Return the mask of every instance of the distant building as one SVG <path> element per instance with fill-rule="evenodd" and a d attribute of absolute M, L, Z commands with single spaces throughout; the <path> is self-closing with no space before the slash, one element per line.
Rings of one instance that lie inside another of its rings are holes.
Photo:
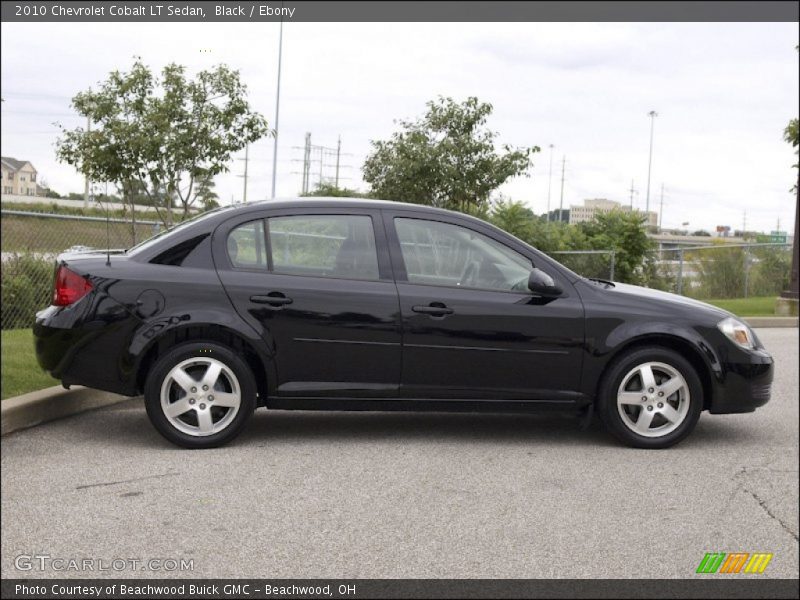
<path fill-rule="evenodd" d="M 33 196 L 38 196 L 37 171 L 29 161 L 22 161 L 9 157 L 0 157 L 0 161 L 2 168 L 2 193 L 14 195 Z"/>
<path fill-rule="evenodd" d="M 570 222 L 570 211 L 567 209 L 555 209 L 546 214 L 547 220 L 551 222 L 558 222 L 558 221 L 566 223 Z"/>
<path fill-rule="evenodd" d="M 583 206 L 571 205 L 569 211 L 569 223 L 573 224 L 592 221 L 597 214 L 602 214 L 617 210 L 625 212 L 630 212 L 631 208 L 615 201 L 597 198 L 598 199 L 586 199 Z M 650 227 L 658 227 L 658 213 L 653 211 L 646 212 L 646 225 Z M 641 212 L 644 216 L 644 212 L 634 208 L 637 212 Z"/>

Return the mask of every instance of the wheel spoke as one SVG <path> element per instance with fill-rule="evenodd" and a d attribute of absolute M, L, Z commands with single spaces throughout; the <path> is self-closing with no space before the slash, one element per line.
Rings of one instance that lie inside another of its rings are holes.
<path fill-rule="evenodd" d="M 216 406 L 227 407 L 235 407 L 240 404 L 240 400 L 238 394 L 229 393 L 221 392 L 215 392 L 213 404 Z"/>
<path fill-rule="evenodd" d="M 189 411 L 192 407 L 189 403 L 187 398 L 183 398 L 169 405 L 165 410 L 166 416 L 173 418 L 177 417 Z"/>
<path fill-rule="evenodd" d="M 677 410 L 669 404 L 665 404 L 663 408 L 660 410 L 660 414 L 671 423 L 678 423 L 681 418 Z"/>
<path fill-rule="evenodd" d="M 642 400 L 643 394 L 640 392 L 622 392 L 618 394 L 618 402 L 622 404 L 637 405 L 642 405 Z"/>
<path fill-rule="evenodd" d="M 183 369 L 178 368 L 172 371 L 171 375 L 172 379 L 188 394 L 191 394 L 191 388 L 197 386 L 197 381 L 195 380 Z"/>
<path fill-rule="evenodd" d="M 653 411 L 648 411 L 645 409 L 643 407 L 636 422 L 635 426 L 638 431 L 644 433 L 649 431 L 652 420 L 654 415 Z"/>
<path fill-rule="evenodd" d="M 673 377 L 659 386 L 659 391 L 663 392 L 664 398 L 668 398 L 678 391 L 684 386 L 684 382 L 681 377 Z"/>
<path fill-rule="evenodd" d="M 642 366 L 639 370 L 640 375 L 642 382 L 643 387 L 643 391 L 648 391 L 652 388 L 656 388 L 656 383 L 652 368 L 650 364 L 647 364 Z"/>
<path fill-rule="evenodd" d="M 201 433 L 211 433 L 213 429 L 213 421 L 210 410 L 197 410 L 198 427 Z"/>
<path fill-rule="evenodd" d="M 203 381 L 204 384 L 209 386 L 209 388 L 213 390 L 215 385 L 216 384 L 222 369 L 222 365 L 217 362 L 212 362 L 209 366 L 204 376 Z"/>

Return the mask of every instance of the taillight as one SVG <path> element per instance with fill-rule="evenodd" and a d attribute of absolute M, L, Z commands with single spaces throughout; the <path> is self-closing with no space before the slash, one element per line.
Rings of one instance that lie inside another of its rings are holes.
<path fill-rule="evenodd" d="M 76 302 L 90 292 L 93 288 L 92 284 L 85 278 L 79 275 L 62 265 L 58 269 L 56 273 L 54 290 L 52 303 L 56 306 L 67 306 Z"/>

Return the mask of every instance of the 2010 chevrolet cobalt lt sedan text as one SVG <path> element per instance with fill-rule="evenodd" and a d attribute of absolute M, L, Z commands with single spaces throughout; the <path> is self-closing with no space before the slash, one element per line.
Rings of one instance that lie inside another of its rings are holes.
<path fill-rule="evenodd" d="M 675 295 L 622 284 L 583 278 L 516 238 L 480 220 L 449 211 L 393 202 L 334 199 L 298 199 L 251 204 L 208 212 L 126 251 L 65 254 L 57 258 L 52 306 L 38 313 L 34 330 L 38 361 L 66 386 L 78 384 L 128 395 L 144 394 L 147 413 L 155 428 L 172 442 L 190 448 L 216 447 L 240 433 L 256 407 L 287 409 L 523 411 L 541 408 L 568 409 L 589 418 L 596 410 L 610 431 L 625 443 L 641 448 L 665 448 L 690 434 L 703 410 L 713 413 L 747 413 L 768 402 L 774 362 L 749 327 L 723 310 Z"/>

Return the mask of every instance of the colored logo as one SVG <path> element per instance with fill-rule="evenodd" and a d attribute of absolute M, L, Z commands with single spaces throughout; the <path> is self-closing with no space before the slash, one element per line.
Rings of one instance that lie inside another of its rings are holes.
<path fill-rule="evenodd" d="M 699 573 L 710 574 L 716 573 L 735 574 L 743 573 L 758 574 L 763 573 L 773 556 L 773 553 L 719 553 L 706 553 L 695 572 Z"/>

